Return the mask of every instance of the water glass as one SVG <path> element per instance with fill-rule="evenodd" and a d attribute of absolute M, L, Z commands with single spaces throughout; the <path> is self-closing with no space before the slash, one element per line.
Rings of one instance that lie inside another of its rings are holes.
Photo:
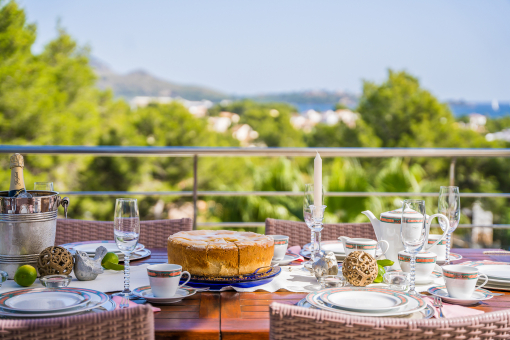
<path fill-rule="evenodd" d="M 459 188 L 455 186 L 440 186 L 440 194 L 438 204 L 438 213 L 445 215 L 449 221 L 449 228 L 447 232 L 446 239 L 445 261 L 445 265 L 450 265 L 450 259 L 451 236 L 454 231 L 459 224 L 460 216 L 460 197 Z M 445 231 L 447 227 L 446 223 L 439 218 L 439 223 L 443 231 Z"/>
<path fill-rule="evenodd" d="M 139 213 L 136 199 L 125 198 L 121 198 L 116 200 L 114 220 L 114 237 L 118 248 L 124 255 L 124 289 L 121 293 L 113 294 L 123 296 L 127 299 L 134 299 L 137 297 L 130 291 L 130 276 L 129 257 L 136 247 L 139 239 L 140 227 Z"/>
<path fill-rule="evenodd" d="M 410 255 L 410 284 L 409 293 L 415 295 L 419 295 L 415 289 L 416 267 L 416 256 L 424 247 L 428 239 L 428 234 L 425 204 L 425 200 L 404 200 L 402 209 L 401 226 L 401 239 L 405 249 Z"/>
<path fill-rule="evenodd" d="M 34 185 L 34 190 L 43 191 L 54 191 L 53 182 L 35 182 Z"/>
<path fill-rule="evenodd" d="M 386 272 L 383 277 L 384 281 L 388 286 L 389 290 L 390 289 L 401 291 L 406 291 L 409 287 L 409 274 L 404 272 L 396 271 L 392 271 L 390 272 Z"/>

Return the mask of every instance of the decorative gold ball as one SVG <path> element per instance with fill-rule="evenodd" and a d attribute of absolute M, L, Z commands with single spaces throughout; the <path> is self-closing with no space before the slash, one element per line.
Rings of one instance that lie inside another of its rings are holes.
<path fill-rule="evenodd" d="M 376 260 L 369 254 L 365 252 L 361 251 L 352 251 L 349 255 L 343 262 L 342 271 L 343 275 L 349 283 L 355 286 L 359 286 L 364 287 L 370 284 L 377 278 L 378 272 L 378 266 Z"/>
<path fill-rule="evenodd" d="M 38 270 L 41 276 L 60 274 L 69 275 L 71 274 L 73 267 L 73 257 L 71 253 L 66 249 L 62 247 L 58 246 L 50 246 L 42 251 L 39 256 L 38 261 Z"/>

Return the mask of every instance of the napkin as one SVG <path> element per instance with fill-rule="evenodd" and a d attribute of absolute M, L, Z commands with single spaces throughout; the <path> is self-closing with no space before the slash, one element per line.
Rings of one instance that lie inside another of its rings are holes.
<path fill-rule="evenodd" d="M 120 309 L 120 305 L 122 298 L 121 296 L 113 296 L 112 299 L 116 304 L 116 306 L 115 310 Z M 129 303 L 129 307 L 127 308 L 130 308 L 138 306 L 138 304 L 132 301 L 128 301 Z M 161 310 L 160 308 L 154 307 L 151 305 L 153 312 L 160 312 Z"/>
<path fill-rule="evenodd" d="M 443 300 L 443 305 L 442 310 L 444 318 L 451 318 L 458 317 L 475 315 L 484 313 L 484 311 L 477 310 L 472 308 L 446 303 Z M 424 300 L 435 310 L 434 317 L 439 319 L 439 308 L 433 307 L 433 298 L 424 297 Z"/>
<path fill-rule="evenodd" d="M 300 255 L 301 247 L 299 246 L 292 246 L 287 249 L 287 253 L 290 253 L 299 256 L 299 259 L 298 259 L 292 262 L 304 262 L 304 258 Z"/>

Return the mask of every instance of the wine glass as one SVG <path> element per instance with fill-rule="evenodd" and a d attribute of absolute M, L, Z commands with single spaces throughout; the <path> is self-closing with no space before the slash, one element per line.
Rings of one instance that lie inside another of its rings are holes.
<path fill-rule="evenodd" d="M 35 182 L 34 185 L 34 190 L 43 191 L 53 191 L 53 182 Z"/>
<path fill-rule="evenodd" d="M 315 223 L 310 206 L 314 205 L 314 184 L 305 184 L 305 187 L 303 203 L 303 210 L 304 220 L 306 224 L 311 231 L 311 245 L 310 252 L 311 250 L 310 260 L 304 264 L 310 266 L 311 266 L 315 259 L 315 255 L 314 242 L 315 238 L 314 223 Z M 320 202 L 320 205 L 323 205 L 324 189 L 322 187 L 322 202 Z"/>
<path fill-rule="evenodd" d="M 415 289 L 415 278 L 416 256 L 423 248 L 428 238 L 427 219 L 426 217 L 425 200 L 404 200 L 403 202 L 401 224 L 401 239 L 406 252 L 410 254 L 411 259 L 410 263 L 411 269 L 409 294 L 419 295 Z"/>
<path fill-rule="evenodd" d="M 124 290 L 121 292 L 113 295 L 118 295 L 123 296 L 126 300 L 137 298 L 130 290 L 130 276 L 129 257 L 136 247 L 138 242 L 140 231 L 139 213 L 137 203 L 137 199 L 125 198 L 121 198 L 116 200 L 114 220 L 114 235 L 117 246 L 124 255 Z M 121 303 L 120 307 L 125 308 L 129 307 L 127 302 L 125 303 Z"/>
<path fill-rule="evenodd" d="M 446 241 L 445 265 L 450 265 L 450 258 L 451 236 L 454 231 L 457 227 L 459 223 L 460 217 L 460 199 L 459 188 L 455 186 L 440 186 L 440 194 L 438 204 L 438 213 L 445 215 L 449 221 L 449 228 L 447 232 Z M 439 218 L 439 223 L 443 231 L 447 228 L 446 223 Z"/>

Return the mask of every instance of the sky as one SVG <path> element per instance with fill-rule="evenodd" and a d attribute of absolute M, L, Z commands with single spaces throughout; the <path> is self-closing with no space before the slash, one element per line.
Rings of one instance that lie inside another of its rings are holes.
<path fill-rule="evenodd" d="M 339 90 L 361 93 L 363 80 L 381 82 L 387 77 L 387 69 L 406 70 L 420 79 L 422 85 L 442 100 L 493 101 L 510 101 L 510 0 L 451 0 L 403 1 L 279 0 L 235 1 L 113 0 L 70 1 L 66 0 L 17 0 L 27 11 L 28 21 L 37 23 L 39 36 L 33 51 L 39 52 L 46 43 L 56 36 L 57 20 L 81 44 L 90 46 L 93 56 L 106 63 L 116 72 L 123 73 L 143 69 L 161 78 L 178 83 L 202 85 L 232 94 L 244 95 L 317 89 Z"/>

